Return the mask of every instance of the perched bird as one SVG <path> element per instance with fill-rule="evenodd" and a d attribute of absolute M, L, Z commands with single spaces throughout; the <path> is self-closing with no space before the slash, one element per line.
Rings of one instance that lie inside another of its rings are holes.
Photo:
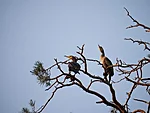
<path fill-rule="evenodd" d="M 72 82 L 73 80 L 74 82 L 76 73 L 80 74 L 79 71 L 81 67 L 77 62 L 78 58 L 74 56 L 70 55 L 71 56 L 64 56 L 70 59 L 71 60 L 73 61 L 69 62 L 68 61 L 69 74 L 71 75 L 71 71 L 74 72 L 74 76 L 70 76 L 66 76 L 66 79 L 70 78 Z"/>
<path fill-rule="evenodd" d="M 104 49 L 102 47 L 98 45 L 100 52 L 101 52 L 100 61 L 101 62 L 105 72 L 104 72 L 103 76 L 104 74 L 104 79 L 107 80 L 107 76 L 109 76 L 109 83 L 111 81 L 111 77 L 114 75 L 114 71 L 112 62 L 105 56 Z"/>
<path fill-rule="evenodd" d="M 74 56 L 70 55 L 71 56 L 64 56 L 72 60 L 71 62 L 68 62 L 69 74 L 72 72 L 70 71 L 74 72 L 75 75 L 76 73 L 80 74 L 79 71 L 81 67 L 77 62 L 78 58 Z"/>

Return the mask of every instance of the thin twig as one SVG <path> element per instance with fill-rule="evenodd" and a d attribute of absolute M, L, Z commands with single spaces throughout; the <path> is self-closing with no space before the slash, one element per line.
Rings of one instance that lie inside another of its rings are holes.
<path fill-rule="evenodd" d="M 139 27 L 140 26 L 144 28 L 145 29 L 147 29 L 144 31 L 149 32 L 150 32 L 150 27 L 146 26 L 145 25 L 140 23 L 132 17 L 127 9 L 127 8 L 124 7 L 125 11 L 126 9 L 127 15 L 127 17 L 128 15 L 130 19 L 135 23 L 137 24 L 133 25 L 132 25 L 126 28 L 126 29 L 130 28 Z"/>
<path fill-rule="evenodd" d="M 134 43 L 138 43 L 140 45 L 144 45 L 144 50 L 146 50 L 150 51 L 150 48 L 147 46 L 150 46 L 150 43 L 149 42 L 145 42 L 141 40 L 135 40 L 131 38 L 125 38 L 125 40 L 129 40 L 133 42 Z"/>
<path fill-rule="evenodd" d="M 135 102 L 136 101 L 142 102 L 148 104 L 150 103 L 144 100 L 134 98 Z"/>
<path fill-rule="evenodd" d="M 43 106 L 41 110 L 37 112 L 40 113 L 45 109 L 45 108 L 54 96 L 57 90 L 67 86 L 71 86 L 75 83 L 69 83 L 71 84 L 66 84 L 55 88 L 55 90 L 53 91 L 51 96 L 46 102 Z"/>
<path fill-rule="evenodd" d="M 146 86 L 150 86 L 150 83 L 141 83 L 139 82 L 140 81 L 136 82 L 132 80 L 127 77 L 126 78 L 127 80 L 137 85 Z"/>

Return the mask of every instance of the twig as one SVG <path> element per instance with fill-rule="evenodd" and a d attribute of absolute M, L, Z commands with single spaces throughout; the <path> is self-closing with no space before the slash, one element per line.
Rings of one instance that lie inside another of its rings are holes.
<path fill-rule="evenodd" d="M 49 88 L 45 89 L 45 91 L 46 91 L 52 88 L 57 82 L 56 80 Z"/>
<path fill-rule="evenodd" d="M 86 59 L 87 61 L 91 61 L 99 63 L 98 64 L 98 65 L 102 65 L 100 62 L 100 61 L 92 59 Z"/>
<path fill-rule="evenodd" d="M 136 101 L 142 102 L 148 104 L 150 103 L 144 100 L 134 98 L 135 102 Z"/>
<path fill-rule="evenodd" d="M 67 61 L 69 61 L 69 58 L 68 60 L 61 62 L 63 61 L 59 62 L 58 62 L 54 64 L 45 70 L 49 70 L 59 64 L 67 64 Z M 55 60 L 55 59 L 54 58 L 54 60 Z"/>
<path fill-rule="evenodd" d="M 78 46 L 76 47 L 80 50 L 82 51 L 79 53 L 83 54 L 85 44 L 83 44 L 81 48 Z"/>
<path fill-rule="evenodd" d="M 128 97 L 124 105 L 125 106 L 127 106 L 130 98 L 131 98 L 131 96 L 134 90 L 137 86 L 137 85 L 138 84 L 134 83 L 130 91 L 131 92 L 126 93 L 128 94 Z M 141 80 L 139 79 L 137 82 L 139 82 Z M 127 76 L 126 79 L 128 78 Z"/>
<path fill-rule="evenodd" d="M 133 113 L 139 113 L 137 112 L 143 113 L 147 113 L 145 111 L 141 109 L 138 109 L 132 112 Z"/>
<path fill-rule="evenodd" d="M 103 101 L 99 101 L 95 102 L 98 104 L 105 103 Z"/>
<path fill-rule="evenodd" d="M 143 81 L 150 80 L 150 78 L 142 78 L 141 81 Z"/>
<path fill-rule="evenodd" d="M 51 96 L 43 106 L 41 110 L 37 112 L 40 113 L 44 110 L 47 105 L 51 100 L 55 94 L 57 90 L 67 86 L 71 86 L 75 84 L 73 83 L 69 83 L 71 84 L 66 84 L 55 88 L 55 90 L 53 91 Z"/>
<path fill-rule="evenodd" d="M 142 59 L 137 63 L 139 64 L 132 64 L 120 63 L 119 59 L 118 61 L 117 59 L 118 70 L 117 71 L 122 73 L 119 75 L 123 74 L 130 74 L 134 72 L 136 72 L 141 69 L 142 69 L 143 66 L 150 63 L 150 59 L 148 58 L 144 58 Z M 131 68 L 129 71 L 121 69 L 124 68 Z M 142 75 L 141 74 L 141 76 L 142 76 Z"/>
<path fill-rule="evenodd" d="M 149 32 L 150 32 L 150 27 L 145 26 L 145 25 L 140 23 L 132 17 L 127 9 L 127 8 L 124 7 L 125 11 L 126 9 L 127 15 L 128 17 L 129 15 L 129 17 L 132 21 L 136 23 L 135 25 L 132 25 L 126 28 L 126 29 L 135 27 L 139 27 L 140 26 L 144 28 L 145 29 L 147 29 L 144 31 Z"/>
<path fill-rule="evenodd" d="M 140 81 L 136 82 L 132 80 L 127 77 L 126 78 L 127 80 L 137 85 L 146 86 L 150 86 L 150 83 L 141 83 L 139 82 Z"/>
<path fill-rule="evenodd" d="M 91 78 L 91 81 L 87 88 L 88 90 L 90 88 L 93 83 L 98 82 L 102 82 L 99 80 L 92 80 Z"/>
<path fill-rule="evenodd" d="M 83 55 L 84 49 L 85 44 L 83 44 L 82 47 L 83 48 L 81 48 L 77 46 L 79 48 L 80 52 L 76 52 L 80 55 L 81 55 L 81 56 L 83 59 L 85 71 L 87 72 L 87 64 L 85 56 Z"/>
<path fill-rule="evenodd" d="M 145 42 L 141 40 L 142 41 L 131 39 L 133 38 L 125 38 L 125 40 L 130 40 L 134 43 L 138 43 L 140 45 L 144 45 L 144 50 L 146 50 L 150 51 L 150 48 L 147 46 L 150 46 L 150 43 L 149 42 Z"/>
<path fill-rule="evenodd" d="M 150 100 L 149 102 L 144 100 L 138 99 L 133 99 L 136 101 L 142 102 L 148 104 L 148 106 L 147 113 L 149 113 L 150 111 Z"/>

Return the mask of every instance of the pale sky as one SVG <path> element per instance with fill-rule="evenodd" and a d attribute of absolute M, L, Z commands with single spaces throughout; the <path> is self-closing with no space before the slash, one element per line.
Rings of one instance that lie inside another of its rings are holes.
<path fill-rule="evenodd" d="M 109 0 L 0 0 L 0 51 L 1 55 L 0 62 L 1 62 L 0 69 L 1 73 L 0 86 L 0 108 L 2 113 L 18 113 L 23 107 L 27 107 L 30 99 L 36 100 L 37 106 L 38 107 L 45 103 L 51 94 L 51 91 L 45 92 L 45 87 L 38 84 L 36 78 L 30 72 L 34 64 L 38 60 L 43 62 L 45 67 L 51 66 L 54 62 L 53 58 L 58 58 L 58 60 L 65 60 L 64 55 L 76 55 L 77 47 L 85 43 L 85 54 L 87 58 L 99 59 L 100 54 L 97 45 L 99 44 L 103 46 L 107 56 L 111 59 L 113 63 L 116 63 L 116 57 L 128 63 L 136 63 L 140 59 L 147 56 L 148 51 L 143 51 L 144 47 L 137 44 L 134 44 L 123 39 L 131 37 L 135 39 L 141 39 L 150 42 L 150 34 L 145 32 L 142 27 L 126 30 L 126 27 L 134 23 L 127 16 L 123 7 L 125 7 L 129 10 L 131 15 L 140 22 L 150 27 L 150 0 L 113 0 L 115 1 Z M 58 91 L 55 96 L 43 112 L 44 113 L 85 113 L 108 113 L 111 109 L 103 104 L 99 105 L 95 103 L 99 99 L 96 97 L 88 94 L 77 87 L 70 87 Z M 126 98 L 126 92 L 130 90 L 132 84 L 128 83 L 115 84 L 114 87 L 117 91 L 117 97 L 122 104 Z M 145 92 L 145 89 L 139 88 L 134 93 L 134 97 L 143 99 L 150 100 L 150 96 Z M 110 99 L 108 88 L 100 84 L 91 87 L 96 90 Z M 140 108 L 147 109 L 147 105 L 136 102 L 134 104 L 132 99 L 129 103 L 131 109 Z M 89 71 L 102 76 L 102 69 L 92 64 L 89 67 Z M 148 76 L 150 66 L 147 66 L 144 70 L 144 77 Z M 84 84 L 90 83 L 88 79 L 81 75 L 77 75 L 82 77 Z M 116 71 L 113 80 L 118 80 L 118 74 Z"/>

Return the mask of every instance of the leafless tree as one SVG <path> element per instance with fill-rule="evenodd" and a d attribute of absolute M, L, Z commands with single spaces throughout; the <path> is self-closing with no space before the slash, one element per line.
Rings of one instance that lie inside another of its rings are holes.
<path fill-rule="evenodd" d="M 150 109 L 150 100 L 146 100 L 134 98 L 133 92 L 139 87 L 141 86 L 144 88 L 148 95 L 150 95 L 150 88 L 149 90 L 150 82 L 150 78 L 144 78 L 143 73 L 143 67 L 150 64 L 150 56 L 142 58 L 134 64 L 127 63 L 117 58 L 116 57 L 116 62 L 115 64 L 108 67 L 108 68 L 113 67 L 115 68 L 122 77 L 122 78 L 117 81 L 112 81 L 111 83 L 104 79 L 105 78 L 101 75 L 95 75 L 89 72 L 88 69 L 88 62 L 100 64 L 103 69 L 103 67 L 99 60 L 95 59 L 93 59 L 87 58 L 84 54 L 85 46 L 84 44 L 80 47 L 77 46 L 78 50 L 76 56 L 78 56 L 78 60 L 82 62 L 81 65 L 82 65 L 80 70 L 78 71 L 84 76 L 85 76 L 89 77 L 90 81 L 88 85 L 84 85 L 82 80 L 81 80 L 76 76 L 74 76 L 70 73 L 64 71 L 62 67 L 68 65 L 68 60 L 64 61 L 58 61 L 58 59 L 54 59 L 55 63 L 51 66 L 47 68 L 44 68 L 42 63 L 38 61 L 35 64 L 33 71 L 31 71 L 32 74 L 36 76 L 40 84 L 44 84 L 47 86 L 45 90 L 48 91 L 52 91 L 51 95 L 44 104 L 37 109 L 36 109 L 34 101 L 30 100 L 30 104 L 32 108 L 32 110 L 26 109 L 28 108 L 23 108 L 22 111 L 24 113 L 31 113 L 29 112 L 36 113 L 41 113 L 48 105 L 48 104 L 53 98 L 57 92 L 57 91 L 66 87 L 75 86 L 77 86 L 87 93 L 88 93 L 95 96 L 99 98 L 99 100 L 95 103 L 99 104 L 103 104 L 102 103 L 113 108 L 111 112 L 114 113 L 120 112 L 121 113 L 130 113 L 128 112 L 136 113 L 140 112 L 141 113 L 149 113 Z M 121 82 L 123 81 L 132 83 L 132 85 L 131 89 L 127 92 L 127 97 L 123 104 L 118 100 L 116 96 L 116 92 L 113 85 Z M 103 95 L 97 91 L 92 90 L 91 86 L 96 83 L 103 84 L 107 86 L 111 95 L 111 101 L 106 98 L 105 95 Z M 131 100 L 132 99 L 136 101 L 136 102 L 140 102 L 147 105 L 147 110 L 139 109 L 138 108 L 132 111 L 129 110 L 129 100 Z M 146 32 L 150 32 L 150 28 L 140 23 L 131 16 L 129 12 L 126 8 L 124 8 L 127 13 L 127 16 L 136 24 L 131 26 L 127 27 L 127 29 L 141 26 L 142 27 L 147 30 L 146 31 Z M 146 51 L 150 51 L 150 43 L 140 40 L 135 40 L 132 38 L 125 38 L 125 40 L 133 42 L 144 46 L 144 50 Z M 54 74 L 50 72 L 53 68 L 57 68 L 57 70 L 61 73 L 57 75 L 52 75 Z M 133 75 L 131 79 L 131 74 L 135 73 L 134 74 L 134 78 L 133 79 Z M 68 79 L 72 79 L 69 82 Z"/>

